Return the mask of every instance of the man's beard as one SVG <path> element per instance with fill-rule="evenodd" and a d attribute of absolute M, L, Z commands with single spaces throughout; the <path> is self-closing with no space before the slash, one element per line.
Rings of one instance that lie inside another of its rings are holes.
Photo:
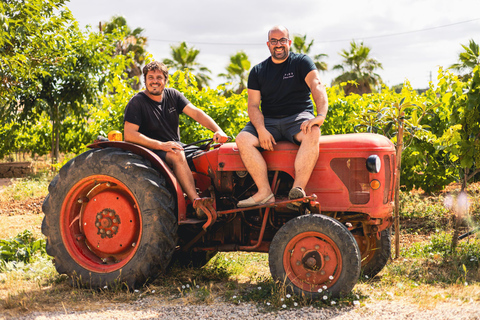
<path fill-rule="evenodd" d="M 164 88 L 160 89 L 156 88 L 155 91 L 153 91 L 147 87 L 147 89 L 148 93 L 154 96 L 159 96 L 163 94 Z"/>
<path fill-rule="evenodd" d="M 283 47 L 283 51 L 278 52 L 274 49 L 272 53 L 273 58 L 277 59 L 278 60 L 283 60 L 287 58 L 288 57 L 288 53 L 286 49 L 284 48 Z"/>

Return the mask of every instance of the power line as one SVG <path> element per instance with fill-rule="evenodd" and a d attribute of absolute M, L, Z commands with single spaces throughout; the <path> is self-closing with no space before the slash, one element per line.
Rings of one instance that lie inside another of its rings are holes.
<path fill-rule="evenodd" d="M 358 38 L 361 39 L 370 39 L 390 37 L 421 32 L 429 31 L 431 30 L 450 27 L 456 25 L 458 25 L 480 20 L 480 18 L 473 19 L 454 23 L 439 26 L 421 29 L 409 31 L 388 34 L 382 35 L 378 35 Z M 189 41 L 184 41 L 191 44 L 202 45 L 217 45 L 228 46 L 232 45 L 251 46 L 263 46 L 265 43 L 231 43 L 211 42 Z M 349 38 L 347 39 L 338 39 L 332 40 L 316 41 L 316 43 L 330 43 L 351 41 L 356 39 Z M 149 38 L 148 41 L 166 42 L 170 43 L 181 42 L 177 40 L 172 40 L 158 39 Z"/>
<path fill-rule="evenodd" d="M 433 27 L 416 30 L 409 31 L 382 35 L 363 37 L 360 38 L 363 39 L 367 39 L 382 38 L 396 36 L 414 33 L 423 32 L 432 30 L 442 28 L 450 27 L 456 25 L 468 23 L 475 21 L 480 20 L 480 18 L 475 18 L 477 19 L 473 19 L 465 21 L 450 24 Z M 339 39 L 337 40 L 331 40 L 319 41 L 317 42 L 324 43 L 330 43 L 337 42 L 350 41 L 353 39 Z"/>

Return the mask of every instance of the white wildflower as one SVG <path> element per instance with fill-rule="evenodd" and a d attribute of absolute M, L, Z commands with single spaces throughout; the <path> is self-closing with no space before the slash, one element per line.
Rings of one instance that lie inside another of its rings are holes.
<path fill-rule="evenodd" d="M 335 305 L 337 303 L 335 301 L 331 301 L 331 305 Z"/>
<path fill-rule="evenodd" d="M 327 290 L 328 287 L 325 285 L 323 287 L 324 290 Z"/>
<path fill-rule="evenodd" d="M 329 276 L 329 279 L 332 280 L 335 278 L 333 276 Z"/>
<path fill-rule="evenodd" d="M 286 308 L 287 307 L 285 303 L 284 305 L 283 303 L 282 308 Z"/>
<path fill-rule="evenodd" d="M 321 293 L 322 291 L 322 289 L 318 289 L 318 293 Z"/>
<path fill-rule="evenodd" d="M 136 293 L 138 293 L 140 291 L 136 289 L 136 290 L 133 291 Z"/>
<path fill-rule="evenodd" d="M 327 300 L 328 298 L 328 296 L 324 295 L 323 298 L 323 300 Z"/>
<path fill-rule="evenodd" d="M 291 298 L 291 296 L 292 295 L 288 294 L 286 296 L 287 299 Z"/>
<path fill-rule="evenodd" d="M 152 290 L 151 293 L 155 293 L 156 291 L 157 290 Z"/>
<path fill-rule="evenodd" d="M 256 289 L 261 290 L 262 288 L 260 286 Z"/>
<path fill-rule="evenodd" d="M 191 286 L 188 284 L 187 283 L 186 288 L 189 288 Z"/>
<path fill-rule="evenodd" d="M 105 286 L 102 288 L 107 289 L 108 289 L 108 286 Z"/>
<path fill-rule="evenodd" d="M 360 302 L 356 300 L 357 301 L 353 301 L 353 303 L 355 306 L 359 306 L 360 304 Z"/>
<path fill-rule="evenodd" d="M 185 285 L 182 285 L 182 289 L 185 289 L 186 288 Z"/>
<path fill-rule="evenodd" d="M 294 302 L 294 306 L 297 307 L 298 305 L 298 303 L 296 302 Z"/>

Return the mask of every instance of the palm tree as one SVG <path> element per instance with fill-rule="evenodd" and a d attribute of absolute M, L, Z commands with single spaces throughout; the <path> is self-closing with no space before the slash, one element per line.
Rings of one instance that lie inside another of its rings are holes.
<path fill-rule="evenodd" d="M 164 59 L 163 62 L 167 66 L 176 70 L 187 70 L 193 73 L 197 82 L 198 89 L 200 89 L 204 86 L 208 86 L 208 82 L 212 79 L 206 74 L 211 72 L 211 71 L 196 61 L 200 50 L 193 48 L 195 47 L 189 48 L 185 41 L 176 46 L 171 45 L 171 54 L 173 59 Z"/>
<path fill-rule="evenodd" d="M 237 88 L 233 91 L 238 94 L 242 93 L 245 88 L 247 87 L 248 75 L 251 66 L 251 62 L 250 62 L 246 53 L 241 51 L 230 57 L 230 64 L 226 67 L 227 73 L 226 74 L 222 73 L 217 76 L 223 77 L 232 83 Z"/>
<path fill-rule="evenodd" d="M 312 45 L 313 47 L 314 40 L 312 39 L 307 45 L 307 35 L 302 36 L 298 35 L 294 35 L 293 43 L 291 48 L 292 52 L 301 53 L 308 55 L 310 52 Z M 319 71 L 326 71 L 328 70 L 328 66 L 326 62 L 320 60 L 325 57 L 329 57 L 328 56 L 327 54 L 319 54 L 314 56 L 313 60 L 315 64 L 315 65 Z"/>
<path fill-rule="evenodd" d="M 468 48 L 465 44 L 461 46 L 466 50 L 459 54 L 459 62 L 452 65 L 449 68 L 462 73 L 467 72 L 459 76 L 463 81 L 467 81 L 471 78 L 473 74 L 473 70 L 475 66 L 480 65 L 480 48 L 478 44 L 472 39 L 469 42 Z"/>
<path fill-rule="evenodd" d="M 350 51 L 343 50 L 340 54 L 344 59 L 342 64 L 334 66 L 333 70 L 339 70 L 343 73 L 332 81 L 335 84 L 339 84 L 347 81 L 347 84 L 344 88 L 345 94 L 349 94 L 354 93 L 358 94 L 371 93 L 375 87 L 382 83 L 381 77 L 377 73 L 373 72 L 377 69 L 383 69 L 382 64 L 375 59 L 369 56 L 371 49 L 361 42 L 358 44 L 354 41 L 352 41 Z M 356 84 L 349 82 L 353 80 Z"/>
<path fill-rule="evenodd" d="M 134 90 L 139 90 L 141 84 L 140 80 L 142 73 L 142 67 L 145 62 L 146 54 L 147 53 L 145 49 L 147 41 L 147 37 L 141 36 L 144 29 L 138 28 L 131 30 L 125 18 L 121 16 L 113 16 L 109 22 L 105 22 L 101 24 L 101 29 L 106 34 L 112 34 L 118 31 L 124 32 L 125 36 L 123 40 L 117 42 L 115 55 L 126 55 L 133 54 L 133 61 L 127 68 L 128 79 L 134 79 L 131 85 Z"/>

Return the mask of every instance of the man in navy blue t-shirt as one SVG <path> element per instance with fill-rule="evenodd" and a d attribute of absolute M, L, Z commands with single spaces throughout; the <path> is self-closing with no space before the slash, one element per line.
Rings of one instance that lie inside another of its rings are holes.
<path fill-rule="evenodd" d="M 328 110 L 328 101 L 325 87 L 313 62 L 308 56 L 289 52 L 292 42 L 289 38 L 289 32 L 284 26 L 276 26 L 269 31 L 267 45 L 271 54 L 269 58 L 254 67 L 249 74 L 248 85 L 248 112 L 250 121 L 235 139 L 237 143 L 243 163 L 257 185 L 258 192 L 251 197 L 238 203 L 238 207 L 247 207 L 269 203 L 275 201 L 268 179 L 266 163 L 257 147 L 267 150 L 273 150 L 277 140 L 287 140 L 300 145 L 294 164 L 295 174 L 293 186 L 289 193 L 289 199 L 296 199 L 306 196 L 304 189 L 310 177 L 319 155 L 319 148 L 320 128 L 324 121 Z M 311 93 L 315 102 L 317 114 L 315 117 Z"/>
<path fill-rule="evenodd" d="M 124 129 L 125 141 L 135 143 L 151 149 L 163 159 L 167 164 L 171 166 L 184 192 L 193 203 L 198 196 L 195 186 L 192 173 L 188 165 L 180 139 L 179 128 L 179 116 L 182 112 L 213 132 L 213 141 L 222 143 L 227 141 L 228 137 L 212 118 L 203 111 L 192 105 L 184 95 L 172 88 L 165 88 L 168 81 L 168 68 L 162 63 L 155 61 L 146 65 L 143 70 L 146 89 L 133 97 L 126 106 L 124 117 Z"/>

